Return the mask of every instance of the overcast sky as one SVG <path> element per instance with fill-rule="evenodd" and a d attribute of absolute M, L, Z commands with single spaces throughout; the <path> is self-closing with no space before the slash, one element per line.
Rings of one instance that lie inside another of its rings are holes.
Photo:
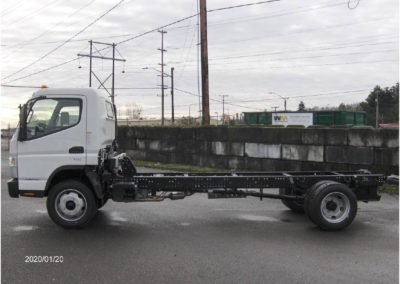
<path fill-rule="evenodd" d="M 399 80 L 399 5 L 397 0 L 361 0 L 356 9 L 348 9 L 347 1 L 333 0 L 282 0 L 266 4 L 208 13 L 210 98 L 218 101 L 210 101 L 210 114 L 222 113 L 221 95 L 227 95 L 226 113 L 232 114 L 250 111 L 270 110 L 275 106 L 283 109 L 283 101 L 277 94 L 288 98 L 288 108 L 295 111 L 301 99 L 307 107 L 334 105 L 363 101 L 375 85 L 392 86 Z M 1 72 L 2 84 L 33 86 L 47 84 L 51 87 L 88 87 L 89 60 L 84 58 L 33 76 L 23 77 L 76 58 L 79 52 L 88 53 L 90 39 L 111 43 L 117 43 L 157 27 L 197 13 L 197 0 L 125 0 L 122 4 L 72 40 L 45 58 L 13 76 L 9 76 L 46 54 L 80 31 L 120 1 L 118 0 L 2 0 L 1 19 Z M 134 40 L 128 41 L 117 46 L 118 54 L 127 60 L 125 64 L 118 62 L 116 69 L 116 88 L 139 88 L 128 90 L 117 90 L 116 103 L 121 107 L 134 102 L 142 107 L 145 117 L 160 117 L 160 78 L 155 70 L 142 68 L 147 67 L 159 69 L 161 34 L 155 32 Z M 165 55 L 166 72 L 175 67 L 176 105 L 175 115 L 187 116 L 190 108 L 193 116 L 198 110 L 197 43 L 197 17 L 166 28 L 165 45 L 167 51 Z M 14 126 L 18 116 L 17 106 L 29 98 L 34 90 L 26 88 L 9 88 L 1 87 L 1 119 L 3 128 L 9 122 Z M 251 0 L 208 0 L 208 10 L 227 6 L 255 2 Z M 111 70 L 111 61 L 94 60 L 94 70 L 99 77 L 106 78 Z M 171 98 L 167 89 L 166 106 L 166 117 L 170 116 Z M 111 56 L 110 50 L 104 50 L 102 55 Z M 166 77 L 166 85 L 171 85 Z"/>

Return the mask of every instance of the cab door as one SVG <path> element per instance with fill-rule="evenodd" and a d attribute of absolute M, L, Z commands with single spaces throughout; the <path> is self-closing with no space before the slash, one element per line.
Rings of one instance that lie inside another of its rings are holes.
<path fill-rule="evenodd" d="M 27 122 L 27 136 L 25 141 L 18 141 L 17 149 L 18 153 L 18 174 L 19 190 L 45 190 L 46 183 L 51 174 L 63 167 L 78 168 L 83 167 L 86 163 L 86 97 L 78 95 L 76 96 L 57 96 L 45 97 L 34 100 L 28 111 Z"/>

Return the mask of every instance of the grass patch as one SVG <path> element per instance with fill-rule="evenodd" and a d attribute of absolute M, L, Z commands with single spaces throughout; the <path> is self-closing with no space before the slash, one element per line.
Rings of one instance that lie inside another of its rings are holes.
<path fill-rule="evenodd" d="M 162 163 L 149 161 L 137 160 L 132 161 L 134 162 L 135 166 L 140 167 L 153 168 L 158 169 L 175 171 L 182 172 L 195 172 L 199 173 L 210 172 L 220 172 L 225 170 L 215 168 L 207 167 L 202 167 L 190 165 L 180 164 Z"/>
<path fill-rule="evenodd" d="M 384 184 L 378 188 L 378 191 L 381 192 L 393 195 L 398 195 L 399 193 L 399 185 L 397 184 Z"/>

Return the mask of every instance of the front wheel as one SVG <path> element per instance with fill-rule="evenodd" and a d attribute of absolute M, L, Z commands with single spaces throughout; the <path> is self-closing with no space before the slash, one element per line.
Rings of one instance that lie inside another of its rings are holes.
<path fill-rule="evenodd" d="M 357 212 L 357 198 L 353 191 L 345 185 L 340 183 L 329 181 L 320 183 L 307 193 L 305 203 L 305 210 L 310 220 L 320 228 L 324 230 L 340 230 L 345 228 L 351 224 L 355 217 Z"/>
<path fill-rule="evenodd" d="M 76 180 L 67 180 L 57 184 L 52 188 L 50 190 L 47 200 L 47 210 L 50 217 L 57 225 L 70 229 L 84 227 L 90 223 L 97 211 L 97 202 L 93 193 L 84 183 Z"/>

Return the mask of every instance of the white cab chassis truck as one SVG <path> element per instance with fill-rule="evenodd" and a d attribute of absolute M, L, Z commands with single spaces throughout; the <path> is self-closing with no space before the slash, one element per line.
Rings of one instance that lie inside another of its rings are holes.
<path fill-rule="evenodd" d="M 116 202 L 138 202 L 182 199 L 195 193 L 203 192 L 208 193 L 208 198 L 244 198 L 248 196 L 279 199 L 290 209 L 297 212 L 305 212 L 311 221 L 323 230 L 340 230 L 351 224 L 357 212 L 357 201 L 379 201 L 380 197 L 377 193 L 377 187 L 385 182 L 386 177 L 363 170 L 352 172 L 258 172 L 162 173 L 138 173 L 132 162 L 125 153 L 117 153 L 116 130 L 116 109 L 107 96 L 98 90 L 88 88 L 72 89 L 58 89 L 46 88 L 35 92 L 30 100 L 20 107 L 20 117 L 19 126 L 10 143 L 10 162 L 11 178 L 8 182 L 8 189 L 10 197 L 47 197 L 47 206 L 48 214 L 55 223 L 65 228 L 80 228 L 89 224 L 98 210 L 110 199 Z M 269 192 L 270 188 L 280 188 L 279 193 Z"/>

